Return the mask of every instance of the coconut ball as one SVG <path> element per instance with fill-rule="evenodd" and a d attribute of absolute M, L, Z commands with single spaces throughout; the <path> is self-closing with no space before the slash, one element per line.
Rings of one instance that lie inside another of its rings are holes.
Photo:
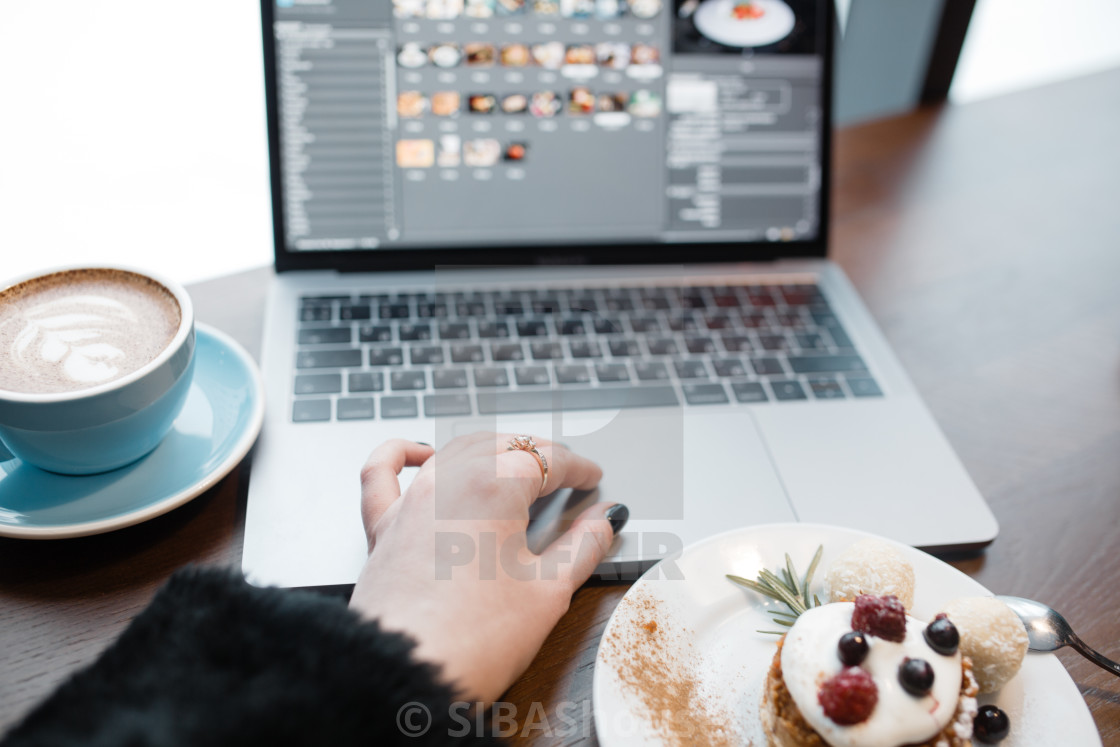
<path fill-rule="evenodd" d="M 888 543 L 875 539 L 864 539 L 855 543 L 842 552 L 830 565 L 824 580 L 824 589 L 831 602 L 852 601 L 861 594 L 870 594 L 880 596 L 895 595 L 908 611 L 913 607 L 915 578 L 913 568 L 897 549 Z"/>
<path fill-rule="evenodd" d="M 973 663 L 973 671 L 982 694 L 999 690 L 1019 671 L 1028 647 L 1028 636 L 1024 626 L 1016 614 L 1002 602 L 990 597 L 966 597 L 956 599 L 948 603 L 943 610 L 959 632 L 961 653 L 970 657 Z"/>

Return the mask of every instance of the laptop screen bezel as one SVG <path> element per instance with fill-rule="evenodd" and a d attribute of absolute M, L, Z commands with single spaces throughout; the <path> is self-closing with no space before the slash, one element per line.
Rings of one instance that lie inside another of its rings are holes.
<path fill-rule="evenodd" d="M 415 248 L 332 251 L 292 251 L 285 246 L 278 97 L 273 0 L 261 0 L 262 43 L 269 154 L 275 268 L 278 272 L 329 269 L 345 272 L 365 272 L 399 270 L 428 270 L 443 266 L 573 264 L 641 264 L 739 262 L 760 262 L 788 258 L 817 258 L 827 256 L 831 177 L 833 43 L 836 32 L 831 0 L 818 0 L 823 7 L 826 31 L 823 35 L 821 185 L 818 192 L 819 230 L 817 238 L 811 240 L 746 242 L 688 242 L 656 243 L 637 240 L 633 242 L 503 245 L 487 248 L 468 246 L 441 248 Z"/>

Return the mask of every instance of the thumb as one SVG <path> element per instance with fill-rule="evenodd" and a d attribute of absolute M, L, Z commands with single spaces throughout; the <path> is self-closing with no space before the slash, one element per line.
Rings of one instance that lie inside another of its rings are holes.
<path fill-rule="evenodd" d="M 559 579 L 569 587 L 572 594 L 588 580 L 597 567 L 606 557 L 616 537 L 629 518 L 629 509 L 623 504 L 598 503 L 588 508 L 577 517 L 570 527 L 541 554 L 544 562 L 560 570 Z"/>

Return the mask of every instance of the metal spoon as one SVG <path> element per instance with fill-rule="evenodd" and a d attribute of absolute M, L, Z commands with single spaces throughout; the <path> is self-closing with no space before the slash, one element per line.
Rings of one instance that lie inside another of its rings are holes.
<path fill-rule="evenodd" d="M 1018 597 L 997 595 L 996 598 L 1003 602 L 1020 618 L 1027 630 L 1030 650 L 1041 652 L 1053 651 L 1069 645 L 1085 657 L 1113 674 L 1120 675 L 1120 664 L 1107 658 L 1087 645 L 1075 634 L 1067 621 L 1056 611 L 1043 603 Z"/>

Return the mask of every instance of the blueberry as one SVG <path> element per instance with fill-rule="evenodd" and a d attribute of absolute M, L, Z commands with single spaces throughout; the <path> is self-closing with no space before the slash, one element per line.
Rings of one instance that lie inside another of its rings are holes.
<path fill-rule="evenodd" d="M 985 743 L 997 743 L 1007 737 L 1010 729 L 1010 724 L 1007 714 L 997 707 L 990 705 L 985 705 L 980 707 L 977 715 L 974 720 L 974 737 L 978 740 Z"/>
<path fill-rule="evenodd" d="M 869 648 L 866 638 L 862 632 L 852 631 L 843 635 L 839 641 L 838 648 L 838 654 L 841 661 L 845 666 L 850 667 L 858 666 L 867 656 Z"/>
<path fill-rule="evenodd" d="M 899 681 L 903 688 L 909 693 L 916 696 L 924 696 L 932 687 L 934 680 L 934 671 L 928 662 L 922 659 L 917 659 L 906 657 L 899 669 Z"/>
<path fill-rule="evenodd" d="M 923 634 L 928 645 L 939 654 L 950 656 L 957 652 L 960 638 L 957 629 L 944 613 L 941 613 L 927 626 Z"/>

